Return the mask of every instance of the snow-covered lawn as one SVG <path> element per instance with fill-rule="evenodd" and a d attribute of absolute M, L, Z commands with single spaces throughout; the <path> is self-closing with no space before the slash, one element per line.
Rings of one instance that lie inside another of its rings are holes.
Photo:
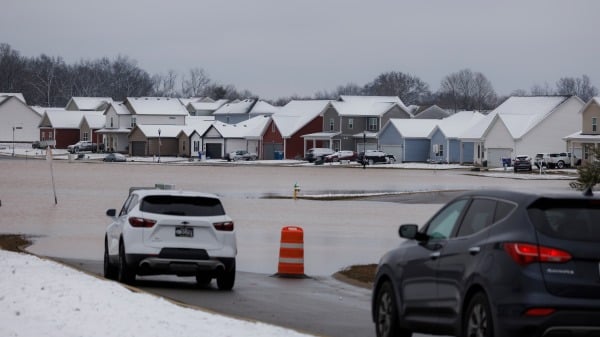
<path fill-rule="evenodd" d="M 0 323 L 0 336 L 10 337 L 23 336 L 69 337 L 74 336 L 98 337 L 125 336 L 163 337 L 202 336 L 218 337 L 233 336 L 263 336 L 267 337 L 278 336 L 294 337 L 309 336 L 298 332 L 262 323 L 229 318 L 197 309 L 186 308 L 150 294 L 134 292 L 117 283 L 97 278 L 57 263 L 30 255 L 0 250 Z"/>

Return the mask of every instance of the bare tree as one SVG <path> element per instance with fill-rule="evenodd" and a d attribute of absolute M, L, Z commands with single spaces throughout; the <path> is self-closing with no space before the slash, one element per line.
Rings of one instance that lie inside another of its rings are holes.
<path fill-rule="evenodd" d="M 25 71 L 25 61 L 20 55 L 18 51 L 13 50 L 8 44 L 0 43 L 0 92 L 17 92 L 22 91 L 23 82 L 22 81 Z"/>
<path fill-rule="evenodd" d="M 400 72 L 389 72 L 381 74 L 373 81 L 365 85 L 364 90 L 364 94 L 373 95 L 398 96 L 403 102 L 416 103 L 420 103 L 430 94 L 428 85 L 417 77 Z"/>
<path fill-rule="evenodd" d="M 587 75 L 584 75 L 580 78 L 565 77 L 560 79 L 556 84 L 557 92 L 560 95 L 575 95 L 582 99 L 582 100 L 586 102 L 590 100 L 594 96 L 598 95 L 598 89 L 592 85 L 590 80 Z"/>
<path fill-rule="evenodd" d="M 532 86 L 531 91 L 531 95 L 536 96 L 548 96 L 555 95 L 555 91 L 551 88 L 547 82 L 546 82 L 542 85 L 536 84 Z"/>
<path fill-rule="evenodd" d="M 197 97 L 205 94 L 206 87 L 211 83 L 211 81 L 207 73 L 201 68 L 194 68 L 189 70 L 189 80 L 184 77 L 182 79 L 182 92 L 183 96 L 192 97 Z"/>
<path fill-rule="evenodd" d="M 487 110 L 495 107 L 497 103 L 497 96 L 490 81 L 481 73 L 477 72 L 473 72 L 469 69 L 463 69 L 456 73 L 452 73 L 444 78 L 441 83 L 441 87 L 438 96 L 443 97 L 448 101 L 452 108 L 456 111 L 460 109 L 471 110 Z"/>
<path fill-rule="evenodd" d="M 66 66 L 61 57 L 52 57 L 42 54 L 41 56 L 32 60 L 28 64 L 28 77 L 27 84 L 32 90 L 33 100 L 34 104 L 41 104 L 48 107 L 57 105 L 61 103 L 57 98 L 57 94 L 62 84 L 60 81 L 63 80 L 66 73 Z"/>

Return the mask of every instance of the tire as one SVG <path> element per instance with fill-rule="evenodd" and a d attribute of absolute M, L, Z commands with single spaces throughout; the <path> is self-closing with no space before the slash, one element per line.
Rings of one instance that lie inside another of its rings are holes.
<path fill-rule="evenodd" d="M 104 252 L 104 264 L 103 269 L 104 277 L 108 279 L 115 280 L 116 280 L 118 275 L 118 271 L 117 267 L 111 264 L 108 252 L 108 247 L 107 240 L 105 237 Z"/>
<path fill-rule="evenodd" d="M 394 291 L 391 283 L 386 281 L 380 287 L 376 296 L 375 313 L 375 319 L 376 337 L 411 337 L 413 332 L 400 328 L 398 320 L 398 308 Z"/>
<path fill-rule="evenodd" d="M 217 285 L 219 289 L 219 290 L 228 291 L 232 289 L 234 285 L 235 281 L 236 268 L 235 261 L 234 261 L 230 269 L 222 272 L 217 276 Z"/>
<path fill-rule="evenodd" d="M 558 169 L 562 169 L 566 166 L 565 165 L 564 161 L 559 161 L 556 165 L 556 166 Z"/>
<path fill-rule="evenodd" d="M 119 247 L 119 260 L 118 273 L 117 278 L 119 282 L 126 284 L 130 284 L 134 283 L 135 279 L 135 272 L 128 266 L 126 262 L 125 247 L 121 240 Z"/>
<path fill-rule="evenodd" d="M 212 279 L 212 277 L 203 273 L 200 273 L 196 274 L 196 281 L 198 285 L 199 286 L 207 286 L 211 283 Z"/>
<path fill-rule="evenodd" d="M 494 325 L 489 302 L 486 295 L 482 292 L 478 292 L 472 297 L 466 310 L 466 314 L 463 318 L 463 322 L 462 337 L 494 337 Z"/>

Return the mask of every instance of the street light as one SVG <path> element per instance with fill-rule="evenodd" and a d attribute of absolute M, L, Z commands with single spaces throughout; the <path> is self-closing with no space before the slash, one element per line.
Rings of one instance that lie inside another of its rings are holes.
<path fill-rule="evenodd" d="M 20 126 L 13 126 L 12 129 L 12 144 L 12 156 L 15 156 L 15 130 L 20 130 L 23 128 Z"/>
<path fill-rule="evenodd" d="M 158 137 L 159 135 L 158 140 L 158 163 L 160 163 L 160 153 L 161 141 L 160 137 L 161 133 L 161 129 L 159 127 L 158 132 Z"/>

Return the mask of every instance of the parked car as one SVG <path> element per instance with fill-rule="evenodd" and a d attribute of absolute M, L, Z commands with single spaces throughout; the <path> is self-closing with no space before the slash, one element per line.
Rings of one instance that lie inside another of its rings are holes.
<path fill-rule="evenodd" d="M 523 171 L 532 171 L 532 165 L 531 158 L 527 155 L 517 155 L 514 160 L 513 165 L 514 172 Z"/>
<path fill-rule="evenodd" d="M 227 158 L 228 161 L 236 161 L 241 160 L 246 161 L 253 160 L 257 160 L 258 156 L 256 153 L 249 153 L 248 151 L 244 150 L 239 150 L 228 153 Z"/>
<path fill-rule="evenodd" d="M 324 158 L 325 156 L 333 154 L 334 152 L 336 152 L 329 148 L 310 148 L 306 153 L 304 159 L 311 163 L 312 163 L 321 158 Z"/>
<path fill-rule="evenodd" d="M 97 150 L 104 151 L 104 144 L 99 144 L 88 141 L 80 141 L 76 143 L 71 145 L 68 145 L 68 152 L 73 153 L 77 153 L 83 151 L 87 151 L 96 152 Z"/>
<path fill-rule="evenodd" d="M 465 193 L 446 204 L 421 229 L 415 224 L 400 225 L 399 234 L 405 241 L 382 257 L 378 265 L 373 288 L 372 315 L 378 337 L 409 336 L 414 332 L 458 336 L 505 336 L 512 337 L 596 335 L 600 330 L 600 273 L 598 268 L 600 252 L 600 198 L 574 192 L 563 194 L 479 190 Z"/>
<path fill-rule="evenodd" d="M 394 163 L 396 160 L 394 156 L 378 150 L 366 150 L 368 151 L 359 153 L 358 158 L 358 162 L 364 165 L 372 165 L 376 163 Z"/>
<path fill-rule="evenodd" d="M 535 164 L 539 169 L 540 165 L 551 169 L 557 168 L 561 169 L 566 167 L 570 167 L 577 164 L 577 159 L 569 152 L 557 152 L 555 153 L 537 153 L 535 159 Z"/>
<path fill-rule="evenodd" d="M 42 148 L 41 143 L 40 141 L 33 141 L 31 145 L 32 145 L 32 148 L 37 149 L 38 149 Z"/>
<path fill-rule="evenodd" d="M 108 153 L 103 159 L 103 161 L 108 162 L 126 162 L 126 158 L 123 154 L 117 153 Z"/>
<path fill-rule="evenodd" d="M 232 290 L 235 281 L 237 244 L 233 220 L 226 214 L 221 202 L 217 196 L 200 192 L 169 189 L 170 185 L 163 185 L 162 188 L 132 188 L 119 213 L 114 209 L 110 209 L 105 213 L 113 220 L 106 230 L 104 246 L 104 276 L 125 283 L 133 283 L 137 275 L 147 275 L 168 274 L 180 276 L 195 276 L 199 285 L 207 285 L 216 277 L 219 290 Z"/>
<path fill-rule="evenodd" d="M 328 155 L 324 157 L 325 162 L 331 162 L 352 161 L 356 161 L 358 156 L 358 154 L 354 151 L 343 150 L 341 151 L 337 151 L 332 154 Z"/>

